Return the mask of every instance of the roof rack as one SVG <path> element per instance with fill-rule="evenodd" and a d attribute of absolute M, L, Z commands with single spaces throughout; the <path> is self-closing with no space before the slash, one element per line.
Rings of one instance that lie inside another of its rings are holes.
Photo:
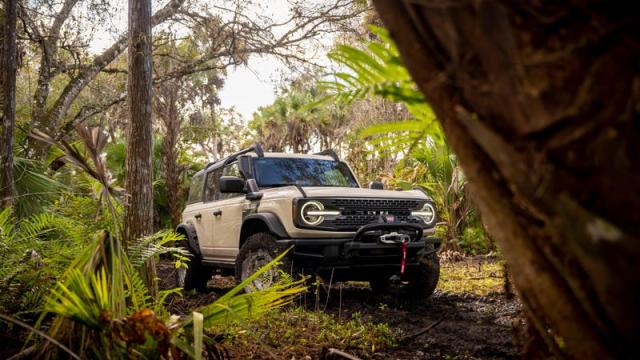
<path fill-rule="evenodd" d="M 264 152 L 261 146 L 257 142 L 255 144 L 245 149 L 239 151 L 221 160 L 216 161 L 208 163 L 205 169 L 207 169 L 215 164 L 222 163 L 223 166 L 228 164 L 236 160 L 240 156 L 251 152 L 255 152 L 258 157 L 264 157 Z"/>
<path fill-rule="evenodd" d="M 321 155 L 328 156 L 332 157 L 335 161 L 340 161 L 340 159 L 338 155 L 334 150 L 330 149 L 327 149 L 320 152 L 314 154 L 317 155 Z"/>

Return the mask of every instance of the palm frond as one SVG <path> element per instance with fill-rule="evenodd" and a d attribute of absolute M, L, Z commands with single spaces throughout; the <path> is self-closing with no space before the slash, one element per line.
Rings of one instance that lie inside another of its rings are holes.
<path fill-rule="evenodd" d="M 287 255 L 287 250 L 243 281 L 231 290 L 211 304 L 198 309 L 197 312 L 203 314 L 205 327 L 209 327 L 215 324 L 220 324 L 232 319 L 241 319 L 251 315 L 257 315 L 265 311 L 291 303 L 295 297 L 306 291 L 306 287 L 303 287 L 304 279 L 292 282 L 288 281 L 283 282 L 263 291 L 248 293 L 237 295 L 242 291 L 252 282 L 281 261 L 283 257 Z M 193 318 L 190 316 L 185 319 L 182 326 L 187 327 L 192 326 Z"/>
<path fill-rule="evenodd" d="M 67 189 L 67 186 L 53 178 L 45 174 L 45 170 L 40 162 L 15 155 L 13 168 L 14 172 L 15 204 L 15 212 L 20 218 L 32 214 L 41 212 L 44 206 L 50 203 L 52 199 L 56 195 L 61 191 Z"/>
<path fill-rule="evenodd" d="M 379 96 L 388 100 L 405 105 L 412 117 L 410 120 L 391 122 L 373 125 L 362 130 L 359 135 L 369 141 L 375 148 L 395 153 L 412 150 L 421 143 L 426 142 L 428 137 L 434 142 L 439 143 L 443 142 L 444 138 L 433 111 L 417 87 L 403 63 L 399 53 L 386 30 L 371 25 L 370 29 L 378 36 L 379 40 L 369 42 L 365 44 L 365 49 L 360 49 L 347 45 L 341 45 L 329 54 L 329 58 L 348 69 L 348 72 L 339 72 L 329 75 L 334 79 L 320 82 L 320 86 L 330 94 L 315 104 L 328 101 L 335 101 L 343 103 L 348 103 L 371 96 Z"/>

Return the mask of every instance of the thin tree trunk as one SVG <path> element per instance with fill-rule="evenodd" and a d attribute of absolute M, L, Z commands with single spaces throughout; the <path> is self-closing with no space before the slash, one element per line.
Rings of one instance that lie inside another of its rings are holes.
<path fill-rule="evenodd" d="M 180 189 L 179 184 L 180 171 L 178 163 L 178 140 L 181 124 L 177 106 L 177 97 L 178 87 L 173 83 L 166 85 L 164 103 L 165 101 L 164 113 L 162 116 L 165 124 L 166 132 L 164 139 L 163 148 L 165 167 L 165 180 L 167 195 L 167 204 L 171 221 L 172 228 L 175 229 L 180 223 L 181 218 Z"/>
<path fill-rule="evenodd" d="M 16 114 L 16 102 L 15 98 L 16 84 L 17 58 L 16 29 L 17 0 L 4 0 L 4 15 L 3 38 L 0 63 L 0 74 L 2 106 L 0 137 L 0 209 L 7 208 L 13 204 L 14 191 L 13 186 L 13 143 Z"/>
<path fill-rule="evenodd" d="M 125 188 L 128 195 L 124 223 L 124 236 L 125 244 L 152 233 L 154 216 L 153 211 L 152 166 L 152 72 L 151 49 L 151 0 L 129 0 L 129 46 L 129 62 L 128 93 L 130 117 L 128 129 L 128 139 L 126 163 Z M 144 273 L 144 279 L 149 287 L 151 293 L 155 295 L 157 287 L 155 283 L 155 266 L 152 260 Z"/>
<path fill-rule="evenodd" d="M 508 262 L 515 285 L 537 331 L 556 355 L 572 358 L 639 358 L 640 333 L 640 198 L 637 194 L 640 181 L 639 131 L 640 85 L 640 31 L 633 3 L 573 2 L 555 2 L 550 10 L 537 2 L 523 1 L 508 2 L 463 0 L 454 2 L 374 0 L 380 16 L 389 29 L 415 81 L 433 107 L 469 181 L 472 196 L 490 233 L 496 240 Z"/>

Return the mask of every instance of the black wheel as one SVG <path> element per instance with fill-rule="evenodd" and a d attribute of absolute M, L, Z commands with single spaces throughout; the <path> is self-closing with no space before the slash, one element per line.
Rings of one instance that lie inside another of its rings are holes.
<path fill-rule="evenodd" d="M 236 262 L 236 279 L 237 283 L 244 281 L 258 270 L 276 258 L 283 250 L 277 245 L 275 236 L 270 233 L 261 232 L 252 235 L 248 237 L 242 246 L 238 254 Z M 294 266 L 288 255 L 282 259 L 280 264 L 271 268 L 265 272 L 259 277 L 251 282 L 245 289 L 246 292 L 250 292 L 269 288 L 280 280 L 283 272 L 292 275 L 292 278 L 298 278 L 303 271 Z"/>
<path fill-rule="evenodd" d="M 183 288 L 187 291 L 194 289 L 199 292 L 203 292 L 206 290 L 208 281 L 211 279 L 213 269 L 202 266 L 199 258 L 193 257 L 189 263 L 187 268 L 178 268 L 175 273 L 177 286 Z"/>
<path fill-rule="evenodd" d="M 181 241 L 179 246 L 190 252 L 191 257 L 188 264 L 188 268 L 180 267 L 174 273 L 176 287 L 180 287 L 187 291 L 193 290 L 194 289 L 199 292 L 205 292 L 207 283 L 211 278 L 213 270 L 202 265 L 200 256 L 192 251 L 186 241 Z M 185 237 L 189 235 L 183 234 Z"/>
<path fill-rule="evenodd" d="M 411 273 L 407 274 L 406 279 L 407 283 L 406 287 L 409 297 L 416 299 L 427 299 L 432 295 L 436 288 L 439 279 L 440 269 L 439 259 L 432 244 L 424 249 L 426 254 L 421 256 L 418 267 Z"/>

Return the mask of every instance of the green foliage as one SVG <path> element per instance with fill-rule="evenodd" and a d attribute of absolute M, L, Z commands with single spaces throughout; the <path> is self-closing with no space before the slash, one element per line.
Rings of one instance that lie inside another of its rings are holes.
<path fill-rule="evenodd" d="M 394 121 L 373 125 L 361 131 L 361 136 L 367 138 L 374 147 L 388 148 L 394 151 L 399 151 L 413 148 L 426 140 L 428 136 L 431 141 L 439 144 L 444 142 L 444 138 L 433 111 L 411 78 L 405 66 L 395 45 L 385 29 L 370 25 L 370 29 L 380 40 L 364 43 L 366 50 L 347 45 L 341 45 L 328 55 L 330 59 L 347 68 L 350 72 L 340 72 L 333 74 L 334 80 L 321 82 L 322 87 L 331 94 L 321 101 L 336 101 L 340 103 L 351 103 L 358 99 L 362 99 L 368 96 L 378 96 L 397 103 L 402 103 L 412 115 L 412 119 L 401 121 Z"/>
<path fill-rule="evenodd" d="M 397 345 L 398 334 L 392 332 L 388 325 L 383 323 L 375 323 L 364 319 L 359 313 L 355 313 L 346 319 L 339 319 L 335 316 L 324 312 L 317 312 L 309 311 L 299 307 L 294 307 L 271 312 L 254 321 L 235 321 L 219 326 L 212 327 L 207 331 L 212 335 L 225 335 L 223 344 L 237 358 L 260 357 L 260 353 L 256 354 L 255 343 L 268 344 L 271 356 L 284 359 L 299 358 L 308 355 L 314 358 L 319 358 L 323 348 L 333 348 L 348 349 L 352 353 L 363 358 L 370 358 L 376 351 L 384 351 Z"/>
<path fill-rule="evenodd" d="M 77 253 L 78 249 L 83 247 L 86 241 L 78 223 L 72 220 L 53 213 L 43 213 L 19 220 L 11 214 L 11 209 L 5 209 L 0 214 L 0 256 L 3 260 L 0 264 L 0 312 L 12 312 L 16 317 L 31 318 L 39 311 L 43 304 L 44 298 L 55 284 L 55 280 L 64 270 Z"/>
<path fill-rule="evenodd" d="M 148 262 L 164 254 L 171 254 L 175 259 L 184 263 L 189 261 L 190 253 L 184 247 L 166 246 L 181 241 L 185 241 L 184 236 L 173 231 L 169 230 L 163 230 L 154 234 L 132 242 L 128 245 L 127 254 L 131 263 L 135 268 L 140 269 Z"/>
<path fill-rule="evenodd" d="M 21 156 L 20 151 L 14 151 L 15 155 L 13 168 L 14 174 L 15 203 L 14 207 L 15 213 L 18 217 L 24 217 L 41 212 L 54 199 L 58 192 L 67 188 L 64 184 L 52 177 L 46 175 L 44 166 L 41 162 L 25 158 Z"/>
<path fill-rule="evenodd" d="M 154 194 L 154 213 L 158 218 L 159 225 L 164 228 L 171 228 L 170 213 L 167 198 L 167 192 L 165 184 L 166 177 L 164 160 L 162 152 L 163 140 L 162 136 L 156 135 L 153 140 L 152 157 L 152 182 Z M 122 187 L 124 183 L 126 152 L 127 142 L 121 138 L 118 142 L 108 144 L 105 148 L 105 152 L 108 166 L 111 170 L 115 185 Z M 182 194 L 188 189 L 188 181 L 193 173 L 199 169 L 200 163 L 187 154 L 183 152 L 179 158 L 178 166 L 185 170 L 183 176 L 180 178 L 181 182 L 180 187 L 183 189 Z"/>
<path fill-rule="evenodd" d="M 133 351 L 141 358 L 156 358 L 168 356 L 169 352 L 179 350 L 195 358 L 194 348 L 202 348 L 200 343 L 193 343 L 194 316 L 190 316 L 178 323 L 164 310 L 162 297 L 155 299 L 148 296 L 148 292 L 140 277 L 139 269 L 144 265 L 143 261 L 166 251 L 159 243 L 181 240 L 177 235 L 167 233 L 139 240 L 127 253 L 122 249 L 118 241 L 106 233 L 102 233 L 92 244 L 71 263 L 63 278 L 53 290 L 41 319 L 42 323 L 49 313 L 55 315 L 48 334 L 62 343 L 70 342 L 74 344 L 73 351 L 84 358 L 89 352 L 92 358 L 124 358 Z M 195 311 L 203 316 L 204 327 L 224 324 L 230 320 L 247 318 L 290 303 L 305 290 L 301 281 L 280 283 L 264 291 L 245 294 L 239 294 L 245 286 L 281 260 L 286 252 L 213 303 Z M 153 243 L 153 238 L 157 241 L 148 252 L 145 246 Z M 136 266 L 132 259 L 141 265 Z"/>
<path fill-rule="evenodd" d="M 490 242 L 482 228 L 478 227 L 473 227 L 469 226 L 469 227 L 464 228 L 462 235 L 458 238 L 458 244 L 463 251 L 470 254 L 483 254 L 487 253 L 492 250 L 493 250 Z"/>
<path fill-rule="evenodd" d="M 438 290 L 443 292 L 469 294 L 470 293 L 484 296 L 491 293 L 499 293 L 503 291 L 504 281 L 504 266 L 503 262 L 490 259 L 485 260 L 482 258 L 467 258 L 460 261 L 446 261 L 441 264 L 441 271 L 440 280 L 438 284 Z"/>
<path fill-rule="evenodd" d="M 402 153 L 406 156 L 398 163 L 392 176 L 387 179 L 391 185 L 408 190 L 418 185 L 427 190 L 432 196 L 439 211 L 440 223 L 438 233 L 445 235 L 445 247 L 472 252 L 488 251 L 490 247 L 478 219 L 466 193 L 466 180 L 458 164 L 455 156 L 447 145 L 442 131 L 431 108 L 411 78 L 393 42 L 386 31 L 380 27 L 370 26 L 371 32 L 377 35 L 378 39 L 364 44 L 364 50 L 348 45 L 341 45 L 328 56 L 349 71 L 333 73 L 334 80 L 321 82 L 330 95 L 322 100 L 348 103 L 370 96 L 378 96 L 394 102 L 404 104 L 413 118 L 402 121 L 391 121 L 370 126 L 360 131 L 360 136 L 366 139 L 371 149 L 376 152 L 386 149 L 392 153 Z"/>
<path fill-rule="evenodd" d="M 271 105 L 262 107 L 256 112 L 249 123 L 249 127 L 256 135 L 266 148 L 273 151 L 284 151 L 288 148 L 293 151 L 298 152 L 310 151 L 316 144 L 323 148 L 331 148 L 338 144 L 343 136 L 338 130 L 346 124 L 348 119 L 343 105 L 327 103 L 317 106 L 319 100 L 329 95 L 316 84 L 316 74 L 308 74 L 295 80 L 287 87 L 281 89 L 279 95 Z"/>

